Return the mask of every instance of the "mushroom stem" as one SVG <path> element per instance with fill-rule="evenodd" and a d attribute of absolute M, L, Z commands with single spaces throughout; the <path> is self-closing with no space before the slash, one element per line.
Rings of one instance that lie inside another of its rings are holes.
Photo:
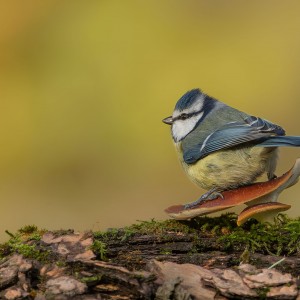
<path fill-rule="evenodd" d="M 278 214 L 280 212 L 287 210 L 292 206 L 285 204 L 284 204 L 277 202 L 270 202 L 268 203 L 262 203 L 245 208 L 239 215 L 237 221 L 237 225 L 239 226 L 246 222 L 249 218 L 254 218 L 259 221 L 262 222 L 262 221 L 267 222 L 273 223 L 275 218 Z"/>

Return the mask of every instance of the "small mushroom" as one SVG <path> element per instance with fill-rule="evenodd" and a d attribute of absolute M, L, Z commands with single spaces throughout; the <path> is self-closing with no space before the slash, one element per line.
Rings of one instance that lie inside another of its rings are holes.
<path fill-rule="evenodd" d="M 223 192 L 222 194 L 224 198 L 219 197 L 216 199 L 203 202 L 198 205 L 185 210 L 184 205 L 177 205 L 169 207 L 164 211 L 171 217 L 180 220 L 189 219 L 194 217 L 208 214 L 230 208 L 234 206 L 246 203 L 248 205 L 255 205 L 259 203 L 272 202 L 276 202 L 279 195 L 283 190 L 293 185 L 297 182 L 300 175 L 300 159 L 297 159 L 293 168 L 283 175 L 275 179 L 265 182 L 254 183 L 252 185 L 241 187 L 237 189 Z"/>
<path fill-rule="evenodd" d="M 268 221 L 272 222 L 279 212 L 285 211 L 292 207 L 289 205 L 277 202 L 269 202 L 267 203 L 263 203 L 247 207 L 239 214 L 237 221 L 237 225 L 239 226 L 246 222 L 249 218 L 254 218 L 259 221 L 261 221 L 268 222 Z"/>

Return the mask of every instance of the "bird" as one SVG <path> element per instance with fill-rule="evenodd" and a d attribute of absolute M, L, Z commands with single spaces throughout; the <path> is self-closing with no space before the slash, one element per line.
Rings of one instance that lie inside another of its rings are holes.
<path fill-rule="evenodd" d="M 206 201 L 215 199 L 219 197 L 223 198 L 222 192 L 249 185 L 255 182 L 259 176 L 266 174 L 269 180 L 276 178 L 275 173 L 278 155 L 278 147 L 288 146 L 295 147 L 300 147 L 300 136 L 286 136 L 285 131 L 282 127 L 262 118 L 249 115 L 222 102 L 204 93 L 197 87 L 185 93 L 177 102 L 172 115 L 162 120 L 165 124 L 171 125 L 171 132 L 176 151 L 183 168 L 189 178 L 197 185 L 207 191 L 197 200 L 184 206 L 184 209 L 190 209 Z"/>

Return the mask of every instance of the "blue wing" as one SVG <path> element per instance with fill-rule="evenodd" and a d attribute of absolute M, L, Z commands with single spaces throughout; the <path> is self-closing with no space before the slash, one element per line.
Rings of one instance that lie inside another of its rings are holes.
<path fill-rule="evenodd" d="M 189 164 L 194 163 L 200 159 L 216 151 L 233 147 L 247 142 L 263 140 L 266 138 L 276 135 L 282 136 L 285 135 L 285 131 L 279 126 L 270 122 L 256 117 L 250 116 L 242 122 L 232 122 L 228 123 L 212 133 L 204 140 L 202 144 L 197 145 L 191 149 L 184 151 L 183 157 L 185 162 Z"/>

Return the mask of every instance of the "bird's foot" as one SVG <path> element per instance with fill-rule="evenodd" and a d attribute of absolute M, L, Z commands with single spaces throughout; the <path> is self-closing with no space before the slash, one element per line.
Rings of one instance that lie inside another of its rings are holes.
<path fill-rule="evenodd" d="M 271 180 L 275 179 L 278 177 L 274 174 L 268 174 L 268 179 Z"/>
<path fill-rule="evenodd" d="M 184 209 L 189 209 L 194 207 L 198 205 L 203 202 L 213 200 L 219 197 L 223 199 L 224 199 L 224 197 L 221 192 L 217 191 L 217 189 L 215 188 L 212 189 L 207 192 L 208 193 L 203 194 L 200 198 L 195 201 L 191 203 L 186 204 L 184 207 Z"/>

